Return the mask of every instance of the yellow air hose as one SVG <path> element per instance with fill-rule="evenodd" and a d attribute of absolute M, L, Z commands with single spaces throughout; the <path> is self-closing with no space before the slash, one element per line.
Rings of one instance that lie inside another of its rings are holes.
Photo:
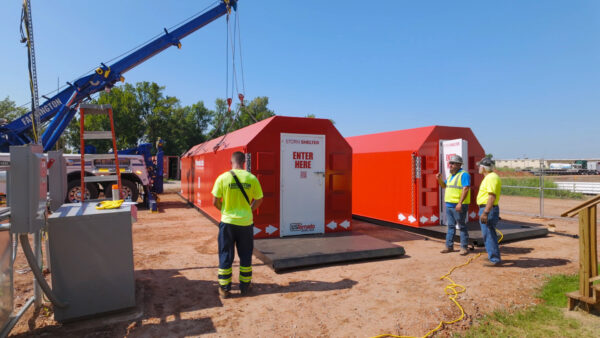
<path fill-rule="evenodd" d="M 445 279 L 451 283 L 445 286 L 444 291 L 450 300 L 457 306 L 461 313 L 459 317 L 450 321 L 441 320 L 437 327 L 429 331 L 421 337 L 411 336 L 402 336 L 390 334 L 384 334 L 372 337 L 373 338 L 391 337 L 398 338 L 425 338 L 442 329 L 444 324 L 452 324 L 462 320 L 464 318 L 465 312 L 463 308 L 457 300 L 458 295 L 466 291 L 466 289 L 463 285 L 457 284 L 449 277 L 456 269 L 466 266 L 483 254 L 478 252 L 478 254 L 468 259 L 465 263 L 452 267 L 448 273 L 440 277 L 440 280 Z M 499 243 L 503 240 L 503 233 L 496 228 L 496 232 L 500 234 Z"/>

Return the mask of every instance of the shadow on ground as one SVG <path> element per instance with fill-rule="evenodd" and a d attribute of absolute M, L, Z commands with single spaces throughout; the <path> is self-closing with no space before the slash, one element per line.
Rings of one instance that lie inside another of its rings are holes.
<path fill-rule="evenodd" d="M 158 205 L 158 209 L 159 213 L 163 213 L 166 211 L 164 210 L 173 209 L 188 209 L 192 208 L 189 204 L 183 201 L 165 201 L 163 202 L 159 202 Z"/>
<path fill-rule="evenodd" d="M 531 268 L 536 267 L 550 267 L 566 265 L 572 261 L 567 259 L 557 258 L 520 258 L 515 260 L 508 259 L 506 260 L 502 260 L 502 266 L 505 267 Z"/>
<path fill-rule="evenodd" d="M 109 316 L 102 316 L 81 321 L 63 324 L 56 323 L 34 330 L 36 320 L 40 315 L 39 311 L 34 312 L 34 316 L 29 321 L 30 331 L 13 337 L 28 337 L 32 336 L 57 337 L 108 336 L 155 336 L 153 337 L 199 335 L 217 332 L 211 318 L 183 318 L 182 314 L 210 308 L 224 306 L 218 294 L 218 285 L 215 275 L 215 280 L 191 280 L 180 274 L 184 270 L 202 269 L 207 267 L 195 267 L 186 269 L 152 269 L 136 271 L 136 284 L 137 310 L 141 313 L 136 318 L 119 321 Z M 356 281 L 348 279 L 342 279 L 336 282 L 328 282 L 308 280 L 288 283 L 290 285 L 280 285 L 272 283 L 253 283 L 252 291 L 247 297 L 280 293 L 301 292 L 316 292 L 349 289 L 356 285 Z M 232 298 L 242 298 L 235 286 Z"/>
<path fill-rule="evenodd" d="M 534 250 L 533 248 L 521 247 L 520 247 L 501 246 L 500 252 L 504 255 L 505 254 L 509 255 L 514 254 L 518 255 L 519 254 L 526 254 L 530 253 Z"/>

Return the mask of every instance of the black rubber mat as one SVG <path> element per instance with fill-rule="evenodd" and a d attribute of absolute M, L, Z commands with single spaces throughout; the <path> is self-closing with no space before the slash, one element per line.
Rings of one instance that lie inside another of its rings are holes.
<path fill-rule="evenodd" d="M 538 237 L 546 236 L 548 232 L 547 228 L 543 227 L 538 224 L 504 220 L 499 220 L 497 227 L 500 232 L 504 235 L 502 242 L 508 242 L 528 239 Z M 361 220 L 375 224 L 387 226 L 420 234 L 430 237 L 445 239 L 447 231 L 447 226 L 436 226 L 412 227 L 355 215 L 353 215 L 353 219 Z M 475 246 L 484 246 L 483 240 L 479 223 L 471 222 L 467 224 L 469 235 L 469 244 Z M 459 232 L 457 231 L 453 241 L 460 242 Z"/>
<path fill-rule="evenodd" d="M 275 271 L 327 264 L 388 257 L 397 257 L 405 254 L 404 248 L 367 235 L 349 232 L 335 234 L 300 236 L 269 239 L 258 239 L 254 241 L 254 254 L 267 265 L 271 266 Z"/>

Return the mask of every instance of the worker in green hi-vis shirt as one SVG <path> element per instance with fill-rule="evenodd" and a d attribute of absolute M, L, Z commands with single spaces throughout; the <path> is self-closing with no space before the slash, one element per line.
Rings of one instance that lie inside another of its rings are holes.
<path fill-rule="evenodd" d="M 248 294 L 252 277 L 252 259 L 254 230 L 253 225 L 253 213 L 261 204 L 263 200 L 263 193 L 258 179 L 252 174 L 244 169 L 245 155 L 239 151 L 233 153 L 231 159 L 231 170 L 220 175 L 216 180 L 212 191 L 213 199 L 213 204 L 221 213 L 218 238 L 219 262 L 218 278 L 219 286 L 219 294 L 224 298 L 229 297 L 231 291 L 232 277 L 232 264 L 235 256 L 234 249 L 236 247 L 240 261 L 240 290 L 242 294 Z"/>

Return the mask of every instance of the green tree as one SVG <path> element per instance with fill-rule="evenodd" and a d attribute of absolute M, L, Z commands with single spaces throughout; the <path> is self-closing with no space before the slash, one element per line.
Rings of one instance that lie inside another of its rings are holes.
<path fill-rule="evenodd" d="M 222 135 L 231 130 L 233 119 L 235 112 L 233 109 L 229 112 L 227 104 L 225 100 L 218 97 L 215 101 L 215 110 L 211 112 L 211 121 L 210 123 L 212 128 L 209 134 L 211 138 L 214 138 Z"/>
<path fill-rule="evenodd" d="M 269 99 L 266 97 L 257 97 L 250 101 L 245 100 L 243 107 L 239 104 L 230 112 L 228 111 L 226 101 L 222 99 L 217 99 L 215 103 L 216 108 L 212 115 L 212 119 L 211 123 L 212 127 L 210 134 L 212 138 L 220 136 L 224 134 L 247 126 L 275 115 L 275 114 L 272 110 L 268 108 Z M 237 110 L 238 112 L 237 116 L 234 115 Z"/>
<path fill-rule="evenodd" d="M 165 154 L 178 155 L 198 143 L 203 142 L 206 138 L 206 130 L 211 118 L 211 113 L 202 102 L 182 107 L 180 101 L 176 97 L 163 95 L 165 87 L 152 82 L 139 82 L 134 85 L 127 83 L 122 86 L 115 87 L 108 93 L 103 92 L 91 103 L 100 104 L 112 104 L 118 150 L 135 147 L 140 143 L 145 142 L 154 144 L 160 137 L 164 142 L 163 150 Z M 110 130 L 110 123 L 107 116 L 99 115 L 91 115 L 85 117 L 86 130 Z M 68 145 L 72 148 L 79 150 L 79 120 L 73 120 L 70 125 L 64 137 Z M 113 147 L 109 141 L 102 140 L 85 143 L 95 145 L 99 153 L 106 152 Z"/>
<path fill-rule="evenodd" d="M 309 118 L 317 118 L 316 115 L 311 113 L 312 114 L 308 114 L 304 117 Z M 332 123 L 333 124 L 335 125 L 335 121 L 333 119 L 329 119 Z"/>
<path fill-rule="evenodd" d="M 112 105 L 117 145 L 118 150 L 136 146 L 144 134 L 146 129 L 139 116 L 140 106 L 136 93 L 136 87 L 127 83 L 122 86 L 117 87 L 113 87 L 109 93 L 102 92 L 97 99 L 92 100 L 91 103 L 96 104 L 108 104 Z M 79 118 L 72 120 L 67 129 L 64 136 L 67 145 L 71 148 L 79 150 L 80 146 L 80 125 Z M 107 115 L 86 115 L 85 120 L 85 130 L 110 130 L 110 121 Z M 92 140 L 85 143 L 95 146 L 99 153 L 104 153 L 113 147 L 109 140 Z"/>
<path fill-rule="evenodd" d="M 239 111 L 240 109 L 240 114 L 237 120 L 237 129 L 244 127 L 262 120 L 266 119 L 275 115 L 273 111 L 268 108 L 269 99 L 265 96 L 261 97 L 257 97 L 249 102 L 244 101 L 244 106 L 238 106 Z"/>
<path fill-rule="evenodd" d="M 0 124 L 9 123 L 17 119 L 21 116 L 29 112 L 30 108 L 30 105 L 26 105 L 25 107 L 20 107 L 16 106 L 15 102 L 11 100 L 7 95 L 4 100 L 0 100 Z M 32 130 L 24 132 L 28 137 L 33 140 L 34 139 L 33 135 Z"/>
<path fill-rule="evenodd" d="M 108 93 L 103 92 L 91 103 L 100 104 L 112 104 L 118 149 L 132 148 L 142 142 L 155 143 L 160 136 L 164 141 L 163 149 L 166 155 L 179 155 L 197 144 L 251 124 L 269 117 L 274 116 L 274 112 L 268 108 L 268 97 L 257 97 L 250 101 L 245 101 L 245 106 L 237 105 L 236 109 L 229 111 L 225 100 L 219 98 L 215 102 L 215 110 L 211 111 L 200 101 L 189 106 L 182 106 L 177 97 L 164 95 L 164 87 L 152 82 L 139 82 L 134 85 L 126 83 L 122 86 L 115 87 Z M 73 119 L 62 138 L 70 149 L 79 150 L 79 119 Z M 85 118 L 86 130 L 110 130 L 110 125 L 108 117 L 101 115 L 90 115 Z M 109 141 L 99 140 L 93 140 L 86 143 L 94 145 L 100 153 L 108 151 L 112 146 Z M 210 133 L 206 132 L 210 125 Z"/>
<path fill-rule="evenodd" d="M 9 122 L 23 115 L 30 110 L 26 107 L 17 107 L 14 101 L 10 100 L 8 96 L 1 100 L 0 101 L 0 118 L 5 119 Z"/>
<path fill-rule="evenodd" d="M 211 112 L 205 107 L 203 102 L 199 101 L 191 106 L 180 107 L 174 111 L 168 122 L 168 128 L 171 132 L 164 136 L 165 143 L 164 150 L 166 154 L 180 155 L 187 150 L 196 144 L 204 142 L 207 138 L 206 131 L 211 118 Z"/>

